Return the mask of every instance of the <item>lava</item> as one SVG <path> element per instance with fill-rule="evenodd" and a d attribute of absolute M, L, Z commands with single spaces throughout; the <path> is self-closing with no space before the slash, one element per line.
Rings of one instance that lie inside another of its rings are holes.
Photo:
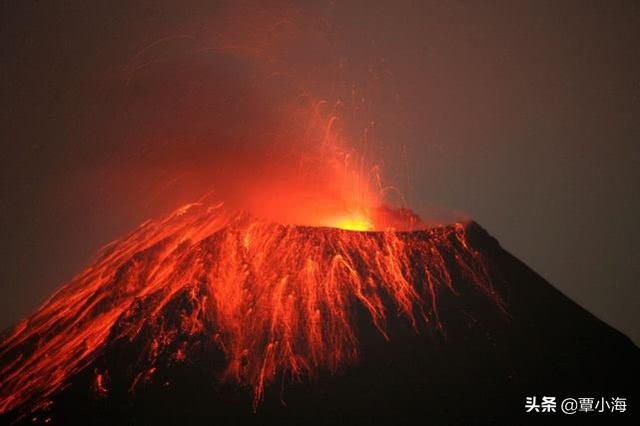
<path fill-rule="evenodd" d="M 417 332 L 430 325 L 439 328 L 437 300 L 439 291 L 456 292 L 450 271 L 454 267 L 468 276 L 477 288 L 499 303 L 480 254 L 467 244 L 464 224 L 405 232 L 389 227 L 381 231 L 367 231 L 369 218 L 337 219 L 336 226 L 344 229 L 278 224 L 227 208 L 224 204 L 205 201 L 182 207 L 162 220 L 145 222 L 131 234 L 104 247 L 90 265 L 44 303 L 34 315 L 18 324 L 0 345 L 1 377 L 0 412 L 6 412 L 24 404 L 35 410 L 47 405 L 56 392 L 64 388 L 70 377 L 88 367 L 114 338 L 137 339 L 146 324 L 158 333 L 146 343 L 147 361 L 131 385 L 132 390 L 142 381 L 153 380 L 160 354 L 172 350 L 171 359 L 178 363 L 189 357 L 189 348 L 187 343 L 174 345 L 184 336 L 208 334 L 224 352 L 227 364 L 221 378 L 253 388 L 254 404 L 258 405 L 268 384 L 281 374 L 296 379 L 315 376 L 320 371 L 335 372 L 357 360 L 359 352 L 355 320 L 356 306 L 363 308 L 375 328 L 387 339 L 387 317 L 394 314 L 407 320 Z M 180 320 L 174 325 L 163 318 L 178 295 L 185 295 L 193 308 L 180 314 Z M 104 395 L 109 389 L 103 372 L 96 372 L 95 389 Z"/>

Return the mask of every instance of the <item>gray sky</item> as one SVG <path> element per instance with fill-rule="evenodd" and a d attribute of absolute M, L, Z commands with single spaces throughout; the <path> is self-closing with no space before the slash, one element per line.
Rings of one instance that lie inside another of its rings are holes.
<path fill-rule="evenodd" d="M 640 295 L 639 203 L 640 159 L 640 5 L 634 1 L 354 2 L 280 2 L 269 8 L 210 2 L 7 2 L 0 4 L 2 172 L 0 326 L 5 327 L 27 314 L 84 266 L 101 245 L 127 232 L 146 219 L 168 211 L 216 185 L 223 185 L 227 169 L 251 170 L 271 150 L 252 137 L 251 128 L 267 132 L 292 83 L 328 100 L 347 98 L 354 88 L 367 99 L 368 110 L 359 119 L 376 120 L 375 143 L 371 155 L 381 160 L 388 180 L 397 184 L 416 210 L 440 205 L 461 211 L 481 224 L 509 250 L 578 303 L 640 343 L 640 325 L 637 314 Z"/>

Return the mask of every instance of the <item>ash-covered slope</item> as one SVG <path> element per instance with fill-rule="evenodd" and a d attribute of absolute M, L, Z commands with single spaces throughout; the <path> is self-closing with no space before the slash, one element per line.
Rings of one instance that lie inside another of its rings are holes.
<path fill-rule="evenodd" d="M 179 211 L 161 221 L 147 223 L 129 236 L 106 247 L 93 264 L 47 302 L 38 312 L 7 335 L 0 347 L 0 406 L 4 422 L 60 424 L 257 424 L 272 423 L 343 424 L 369 420 L 374 423 L 402 424 L 417 416 L 432 424 L 523 423 L 525 396 L 588 397 L 624 397 L 633 404 L 636 387 L 633 374 L 640 352 L 629 340 L 576 305 L 499 246 L 484 230 L 474 223 L 409 232 L 353 232 L 335 229 L 277 225 L 227 213 L 219 206 L 196 205 Z M 625 413 L 615 413 L 615 420 L 631 418 L 632 404 Z"/>

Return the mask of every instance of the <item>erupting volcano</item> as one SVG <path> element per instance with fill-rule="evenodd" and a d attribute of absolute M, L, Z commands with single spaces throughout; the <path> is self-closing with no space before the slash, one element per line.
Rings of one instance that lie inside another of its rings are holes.
<path fill-rule="evenodd" d="M 36 409 L 46 407 L 50 398 L 64 388 L 70 378 L 92 364 L 116 340 L 134 341 L 152 330 L 145 340 L 139 371 L 134 374 L 128 390 L 133 391 L 141 383 L 151 380 L 162 363 L 183 362 L 190 354 L 196 336 L 216 344 L 225 356 L 225 366 L 219 377 L 252 387 L 254 410 L 268 385 L 279 375 L 294 380 L 315 376 L 322 371 L 336 372 L 357 360 L 360 347 L 355 323 L 356 309 L 362 310 L 372 326 L 388 340 L 387 317 L 400 316 L 419 333 L 432 325 L 439 331 L 443 327 L 438 315 L 438 292 L 458 293 L 452 279 L 451 268 L 464 277 L 468 290 L 483 293 L 499 305 L 501 301 L 493 288 L 481 256 L 467 244 L 464 224 L 402 233 L 390 227 L 383 231 L 355 232 L 374 227 L 368 218 L 341 216 L 336 219 L 336 228 L 284 225 L 256 219 L 246 213 L 231 211 L 221 203 L 205 202 L 184 206 L 163 220 L 146 222 L 132 234 L 105 247 L 91 265 L 45 303 L 34 316 L 20 324 L 2 343 L 2 408 L 3 413 L 28 402 Z M 95 389 L 107 394 L 109 371 L 96 371 Z M 409 226 L 415 226 L 418 220 L 412 215 L 395 214 Z M 390 218 L 394 211 L 386 210 L 377 219 Z"/>
<path fill-rule="evenodd" d="M 337 216 L 335 227 L 286 225 L 260 219 L 207 199 L 181 208 L 162 220 L 146 222 L 129 235 L 104 247 L 89 266 L 4 337 L 0 349 L 0 410 L 7 420 L 50 423 L 108 423 L 134 414 L 141 421 L 172 422 L 187 417 L 206 418 L 203 407 L 216 406 L 208 415 L 246 421 L 310 417 L 312 423 L 345 416 L 370 416 L 381 419 L 404 406 L 400 419 L 423 405 L 454 418 L 438 389 L 459 395 L 460 377 L 468 381 L 465 393 L 480 390 L 489 378 L 498 384 L 477 402 L 504 398 L 505 387 L 533 392 L 545 383 L 558 390 L 554 374 L 562 370 L 563 388 L 586 383 L 625 393 L 631 384 L 608 379 L 613 355 L 598 359 L 610 348 L 623 366 L 638 353 L 633 345 L 559 294 L 500 248 L 474 223 L 426 227 L 410 211 L 381 209 L 366 218 Z M 172 414 L 154 404 L 170 397 Z M 571 320 L 574 335 L 561 335 Z M 600 361 L 606 361 L 585 378 L 584 373 Z M 314 406 L 327 404 L 324 418 Z M 549 371 L 541 375 L 541 359 Z"/>
<path fill-rule="evenodd" d="M 223 195 L 209 195 L 159 220 L 148 220 L 132 233 L 105 246 L 90 265 L 44 303 L 38 311 L 2 336 L 0 347 L 0 416 L 6 421 L 49 424 L 180 424 L 213 418 L 231 423 L 339 423 L 351 418 L 396 422 L 427 409 L 432 423 L 468 423 L 464 416 L 472 412 L 484 417 L 519 414 L 525 396 L 536 392 L 607 391 L 630 397 L 631 379 L 612 370 L 616 366 L 631 366 L 638 348 L 564 297 L 506 252 L 474 222 L 424 220 L 408 208 L 385 207 L 385 194 L 399 192 L 392 187 L 382 187 L 378 167 L 368 167 L 345 147 L 335 111 L 322 112 L 326 103 L 314 102 L 300 114 L 305 141 L 314 142 L 298 159 L 282 168 L 277 161 L 266 162 L 262 179 L 249 179 Z"/>
<path fill-rule="evenodd" d="M 468 210 L 551 275 L 563 278 L 562 287 L 631 331 L 629 305 L 611 296 L 630 287 L 639 265 L 629 228 L 639 204 L 631 196 L 637 171 L 636 70 L 629 67 L 637 51 L 637 8 L 618 13 L 603 4 L 550 5 L 540 2 L 363 2 L 290 0 L 273 2 L 10 2 L 2 6 L 4 124 L 2 229 L 4 321 L 11 321 L 59 275 L 69 280 L 33 313 L 0 334 L 0 425 L 424 425 L 518 425 L 576 418 L 611 424 L 636 414 L 638 346 L 572 301 L 508 252 L 475 221 L 443 208 Z M 560 401 L 592 401 L 616 399 L 618 411 L 562 414 Z M 526 400 L 555 399 L 554 411 L 526 412 Z M 78 258 L 115 237 L 85 265 Z"/>
<path fill-rule="evenodd" d="M 103 247 L 92 262 L 30 316 L 0 336 L 0 421 L 21 424 L 279 424 L 402 423 L 418 417 L 432 424 L 492 423 L 521 416 L 526 395 L 633 397 L 631 376 L 624 371 L 637 361 L 638 350 L 630 341 L 577 306 L 504 250 L 474 221 L 423 217 L 413 212 L 397 187 L 382 185 L 379 147 L 368 97 L 354 85 L 334 103 L 318 99 L 272 57 L 266 75 L 276 87 L 257 98 L 280 99 L 271 105 L 247 98 L 234 107 L 246 112 L 229 130 L 222 119 L 223 134 L 202 132 L 194 146 L 184 142 L 190 132 L 176 132 L 176 142 L 166 143 L 166 179 L 148 178 L 157 186 L 179 182 L 191 173 L 205 182 L 197 194 L 215 187 L 217 191 L 158 220 L 148 220 L 131 233 Z M 162 133 L 140 131 L 135 138 L 164 146 Z M 175 163 L 172 156 L 184 150 L 195 154 Z M 235 48 L 243 58 L 253 51 Z M 252 84 L 243 93 L 258 92 Z M 235 49 L 224 44 L 219 53 Z"/>

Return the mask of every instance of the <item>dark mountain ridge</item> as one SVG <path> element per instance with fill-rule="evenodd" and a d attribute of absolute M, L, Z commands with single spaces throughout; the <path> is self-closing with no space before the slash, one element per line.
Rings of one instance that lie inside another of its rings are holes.
<path fill-rule="evenodd" d="M 415 418 L 426 424 L 509 424 L 566 422 L 570 415 L 561 413 L 559 403 L 564 398 L 627 398 L 627 411 L 611 413 L 578 412 L 570 417 L 579 422 L 606 421 L 608 425 L 632 420 L 637 389 L 636 372 L 640 351 L 629 339 L 577 305 L 504 249 L 478 223 L 465 224 L 463 240 L 454 225 L 437 230 L 398 233 L 398 239 L 413 248 L 406 254 L 414 286 L 422 286 L 425 279 L 417 266 L 426 256 L 413 241 L 432 241 L 447 267 L 452 286 L 441 276 L 438 287 L 424 294 L 434 299 L 424 305 L 425 325 L 415 326 L 390 292 L 381 292 L 379 296 L 386 311 L 383 325 L 377 324 L 365 302 L 345 305 L 357 339 L 357 357 L 346 357 L 331 368 L 310 368 L 297 375 L 290 367 L 276 370 L 257 401 L 250 382 L 229 378 L 229 343 L 211 311 L 203 308 L 203 301 L 213 298 L 209 281 L 193 280 L 167 296 L 160 291 L 136 298 L 110 327 L 107 339 L 84 364 L 73 370 L 61 387 L 36 405 L 37 393 L 2 414 L 2 422 L 22 424 L 93 424 L 97 425 L 202 424 L 415 424 Z M 114 274 L 117 282 L 128 282 L 119 291 L 141 284 L 130 277 L 143 277 L 140 271 L 159 261 L 155 256 L 169 240 L 163 240 L 132 255 Z M 341 246 L 344 230 L 299 227 L 294 231 L 325 251 L 351 252 Z M 224 228 L 199 242 L 196 249 L 184 248 L 188 252 L 209 253 L 213 258 L 223 255 Z M 525 397 L 555 396 L 558 402 L 557 413 L 525 413 Z M 5 341 L 0 347 L 3 378 L 17 353 L 33 351 L 39 340 L 35 337 L 9 350 Z M 93 309 L 102 312 L 120 297 L 112 285 L 113 294 L 101 299 Z M 350 253 L 350 264 L 367 269 L 367 256 Z M 363 240 L 383 244 L 381 232 L 357 233 Z M 240 372 L 250 368 L 251 359 L 239 358 Z M 332 313 L 323 314 L 324 328 L 332 327 Z M 257 345 L 268 347 L 271 337 L 262 334 Z M 491 287 L 477 286 L 478 277 L 490 279 Z M 352 346 L 336 343 L 338 349 L 350 350 Z M 482 257 L 482 264 L 475 263 L 475 253 Z M 358 269 L 361 277 L 371 273 Z M 409 312 L 419 312 L 414 305 Z"/>

